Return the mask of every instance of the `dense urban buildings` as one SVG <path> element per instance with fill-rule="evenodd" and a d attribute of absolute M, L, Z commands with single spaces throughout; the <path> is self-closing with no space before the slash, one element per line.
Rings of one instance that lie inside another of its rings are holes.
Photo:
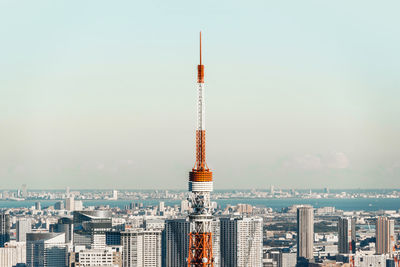
<path fill-rule="evenodd" d="M 55 209 L 54 205 L 63 200 L 41 200 L 41 210 L 37 210 L 36 200 L 26 207 L 4 209 L 6 231 L 9 235 L 9 239 L 0 250 L 0 266 L 8 267 L 39 266 L 65 266 L 109 266 L 113 267 L 142 266 L 187 266 L 187 255 L 189 243 L 190 223 L 188 216 L 191 208 L 185 204 L 185 193 L 170 191 L 135 193 L 146 199 L 154 198 L 149 202 L 142 202 L 138 199 L 124 202 L 112 202 L 113 191 L 95 193 L 104 195 L 105 204 L 95 205 L 86 204 L 82 210 L 68 211 Z M 261 266 L 284 267 L 305 266 L 339 266 L 381 267 L 396 266 L 399 252 L 398 239 L 399 231 L 397 227 L 400 216 L 398 210 L 341 210 L 331 206 L 314 208 L 304 205 L 282 206 L 282 208 L 270 208 L 266 206 L 254 205 L 251 199 L 240 199 L 237 204 L 213 204 L 214 214 L 211 225 L 214 266 Z M 118 198 L 122 198 L 130 193 L 119 189 Z M 77 200 L 87 193 L 72 192 Z M 171 200 L 175 195 L 180 195 L 180 200 Z M 248 192 L 232 192 L 232 194 L 248 194 Z M 275 187 L 274 196 L 280 192 Z M 261 193 L 253 190 L 253 196 Z M 225 200 L 229 203 L 236 200 Z M 270 195 L 270 190 L 264 192 Z M 217 199 L 217 203 L 224 203 Z"/>

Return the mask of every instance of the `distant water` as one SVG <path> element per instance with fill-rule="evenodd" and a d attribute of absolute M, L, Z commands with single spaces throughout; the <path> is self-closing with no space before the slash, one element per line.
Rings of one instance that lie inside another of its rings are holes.
<path fill-rule="evenodd" d="M 313 206 L 316 208 L 321 207 L 332 206 L 338 209 L 347 211 L 356 210 L 374 211 L 381 210 L 400 210 L 400 198 L 391 199 L 375 198 L 362 198 L 358 199 L 221 199 L 216 201 L 223 209 L 228 205 L 235 205 L 239 203 L 249 204 L 261 207 L 269 207 L 275 210 L 280 210 L 283 208 L 297 204 L 308 204 Z M 138 203 L 142 203 L 146 206 L 151 205 L 157 205 L 160 201 L 164 201 L 166 205 L 180 205 L 180 200 L 119 200 L 115 201 L 111 200 L 84 200 L 83 202 L 84 206 L 93 206 L 108 205 L 111 207 L 116 207 L 123 208 L 133 202 Z M 58 201 L 54 200 L 46 200 L 34 201 L 28 200 L 26 201 L 0 201 L 0 208 L 17 208 L 26 207 L 26 208 L 34 206 L 36 202 L 40 202 L 42 208 L 53 205 Z"/>

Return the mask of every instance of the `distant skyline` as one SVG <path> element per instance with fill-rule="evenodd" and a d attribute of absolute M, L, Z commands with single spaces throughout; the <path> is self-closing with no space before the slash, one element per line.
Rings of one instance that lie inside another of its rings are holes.
<path fill-rule="evenodd" d="M 68 187 L 86 189 L 187 189 L 187 176 L 194 163 L 196 112 L 196 66 L 198 62 L 198 31 L 203 31 L 203 40 L 206 92 L 207 163 L 214 173 L 214 189 L 268 188 L 272 185 L 283 188 L 400 188 L 400 54 L 399 1 L 351 1 L 217 1 L 95 1 L 16 1 L 4 0 L 0 5 L 0 189 L 15 189 L 26 183 L 29 188 L 58 189 Z"/>

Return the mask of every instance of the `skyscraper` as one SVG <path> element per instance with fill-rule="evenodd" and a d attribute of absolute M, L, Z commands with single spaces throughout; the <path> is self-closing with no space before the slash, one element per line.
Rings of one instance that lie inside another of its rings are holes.
<path fill-rule="evenodd" d="M 26 240 L 26 234 L 30 232 L 31 232 L 32 227 L 31 226 L 31 221 L 30 219 L 22 218 L 18 220 L 16 224 L 16 238 L 18 242 L 25 242 Z"/>
<path fill-rule="evenodd" d="M 338 252 L 344 254 L 355 253 L 356 237 L 355 219 L 353 218 L 339 218 L 338 225 Z"/>
<path fill-rule="evenodd" d="M 25 184 L 23 184 L 21 188 L 21 196 L 24 198 L 26 198 L 28 194 L 27 193 L 27 185 Z"/>
<path fill-rule="evenodd" d="M 65 217 L 61 217 L 63 218 L 58 219 L 58 222 L 52 226 L 51 231 L 57 233 L 65 233 L 65 241 L 66 243 L 70 243 L 72 241 L 73 237 L 73 222 L 72 218 Z"/>
<path fill-rule="evenodd" d="M 114 200 L 118 200 L 118 191 L 117 190 L 113 190 L 112 199 Z"/>
<path fill-rule="evenodd" d="M 190 224 L 187 219 L 173 219 L 165 221 L 165 227 L 162 236 L 162 255 L 163 267 L 187 267 L 187 259 L 189 243 Z"/>
<path fill-rule="evenodd" d="M 132 229 L 122 232 L 121 236 L 123 248 L 123 267 L 161 267 L 161 230 L 154 230 L 152 229 L 146 230 L 142 228 L 138 228 L 136 229 Z"/>
<path fill-rule="evenodd" d="M 10 241 L 10 215 L 5 213 L 1 213 L 0 216 L 0 247 L 4 247 L 4 244 L 9 241 Z"/>
<path fill-rule="evenodd" d="M 73 218 L 74 231 L 73 236 L 73 245 L 81 245 L 87 248 L 104 249 L 106 242 L 106 232 L 111 230 L 112 226 L 111 212 L 102 210 L 93 210 L 89 211 L 74 211 Z"/>
<path fill-rule="evenodd" d="M 70 211 L 74 211 L 75 209 L 75 203 L 74 198 L 72 195 L 70 198 L 69 196 L 66 200 L 66 210 Z"/>
<path fill-rule="evenodd" d="M 308 260 L 313 259 L 313 251 L 314 229 L 314 216 L 312 207 L 305 206 L 297 208 L 297 257 L 298 259 L 302 258 Z"/>
<path fill-rule="evenodd" d="M 65 242 L 65 233 L 27 233 L 26 250 L 26 263 L 27 267 L 67 267 L 67 255 L 68 251 Z"/>
<path fill-rule="evenodd" d="M 238 217 L 240 218 L 229 217 L 229 218 L 220 218 L 220 267 L 243 267 L 250 266 L 258 267 L 262 266 L 262 258 L 263 222 L 261 218 L 252 217 L 248 218 Z"/>
<path fill-rule="evenodd" d="M 21 263 L 26 263 L 26 246 L 25 242 L 9 242 L 6 247 L 0 248 L 0 266 L 3 267 L 13 267 L 17 266 L 18 263 L 23 264 Z"/>
<path fill-rule="evenodd" d="M 375 246 L 376 250 L 376 254 L 380 255 L 383 254 L 393 254 L 394 246 L 395 242 L 394 229 L 394 220 L 391 220 L 386 217 L 377 217 L 376 222 L 376 244 Z"/>

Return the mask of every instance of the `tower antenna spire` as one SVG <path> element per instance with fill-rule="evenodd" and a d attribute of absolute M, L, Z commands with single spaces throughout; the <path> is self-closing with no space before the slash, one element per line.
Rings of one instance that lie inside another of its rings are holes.
<path fill-rule="evenodd" d="M 201 31 L 200 32 L 200 65 L 202 65 L 202 44 Z"/>

